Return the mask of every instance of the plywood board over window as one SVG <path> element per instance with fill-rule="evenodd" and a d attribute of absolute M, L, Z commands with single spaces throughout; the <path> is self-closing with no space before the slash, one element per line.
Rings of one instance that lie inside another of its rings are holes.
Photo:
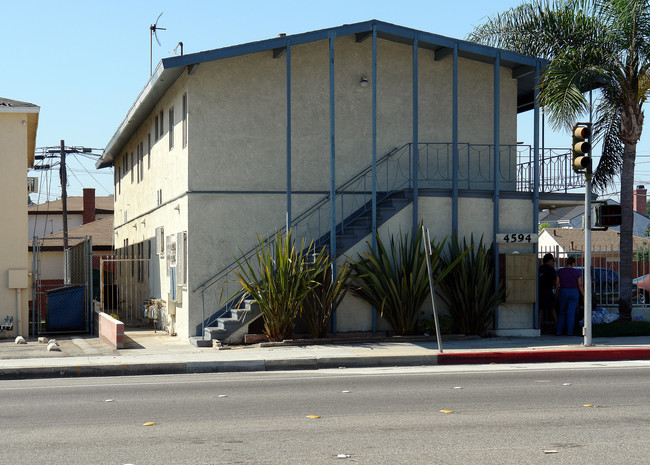
<path fill-rule="evenodd" d="M 537 295 L 536 288 L 537 272 L 537 259 L 536 254 L 531 253 L 505 254 L 505 283 L 507 292 L 506 303 L 535 303 Z"/>

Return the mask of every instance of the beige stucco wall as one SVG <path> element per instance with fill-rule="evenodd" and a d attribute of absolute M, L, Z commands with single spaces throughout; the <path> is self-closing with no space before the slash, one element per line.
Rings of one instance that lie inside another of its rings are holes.
<path fill-rule="evenodd" d="M 168 91 L 123 151 L 136 154 L 136 145 L 143 139 L 146 153 L 148 134 L 154 135 L 153 120 L 163 110 L 166 130 L 169 106 L 174 105 L 176 122 L 175 147 L 169 152 L 167 134 L 151 148 L 151 168 L 145 155 L 144 181 L 131 183 L 130 174 L 124 175 L 124 154 L 115 162 L 122 175 L 115 197 L 116 248 L 128 237 L 131 245 L 141 236 L 153 238 L 155 226 L 165 225 L 165 234 L 188 230 L 189 289 L 195 287 L 233 261 L 235 253 L 252 248 L 260 234 L 269 234 L 284 225 L 286 204 L 286 53 L 275 59 L 270 51 L 203 63 L 190 76 L 186 71 Z M 294 218 L 330 191 L 330 149 L 329 46 L 327 40 L 291 47 L 292 214 Z M 361 77 L 372 79 L 371 40 L 356 43 L 354 35 L 335 38 L 336 185 L 340 185 L 372 162 L 372 81 L 366 88 L 359 85 Z M 412 140 L 412 47 L 379 39 L 378 44 L 377 112 L 377 158 Z M 449 57 L 436 61 L 434 51 L 419 50 L 419 138 L 421 142 L 452 142 L 451 95 L 452 61 Z M 459 102 L 460 142 L 493 143 L 493 65 L 459 59 Z M 516 144 L 516 82 L 507 68 L 501 68 L 501 144 Z M 470 213 L 460 215 L 460 230 L 492 233 L 492 216 L 477 199 L 461 199 L 460 205 Z M 182 336 L 193 335 L 203 309 L 200 293 L 189 292 L 177 312 L 177 331 Z M 427 209 L 420 206 L 425 222 L 435 233 L 448 231 L 450 226 L 439 222 L 437 218 L 451 219 L 450 198 L 421 198 L 422 205 L 428 201 L 445 216 L 428 217 Z M 189 148 L 181 148 L 181 97 L 186 91 L 189 105 Z M 171 204 L 156 208 L 156 190 L 163 189 L 163 203 L 187 193 L 179 214 Z M 340 328 L 361 329 L 369 324 L 341 311 Z M 391 220 L 392 230 L 399 224 L 411 228 L 411 211 L 409 207 Z M 158 273 L 162 298 L 166 295 L 164 268 Z M 217 305 L 206 301 L 206 317 Z M 324 229 L 329 221 L 321 217 Z"/>
<path fill-rule="evenodd" d="M 170 291 L 170 279 L 165 255 L 157 254 L 155 232 L 157 227 L 163 226 L 165 237 L 188 231 L 188 146 L 183 146 L 182 127 L 182 99 L 187 90 L 187 75 L 182 75 L 160 100 L 143 125 L 139 128 L 123 150 L 114 167 L 115 172 L 120 171 L 120 177 L 115 186 L 114 220 L 116 249 L 122 248 L 125 240 L 131 245 L 151 241 L 152 249 L 149 282 L 149 297 L 167 299 Z M 176 305 L 176 316 L 172 318 L 165 314 L 161 319 L 163 326 L 180 334 L 187 334 L 189 307 L 187 296 L 187 284 L 182 291 L 181 303 Z M 131 161 L 131 153 L 137 161 L 137 145 L 143 142 L 143 157 L 140 180 L 138 176 L 138 169 Z M 174 107 L 174 148 L 169 148 L 169 109 Z M 163 133 L 156 141 L 154 124 L 161 111 L 163 115 Z M 127 151 L 129 155 L 129 167 L 124 156 Z M 151 137 L 151 151 L 147 149 Z"/>
<path fill-rule="evenodd" d="M 0 249 L 0 301 L 2 305 L 0 312 L 0 320 L 3 324 L 6 316 L 14 316 L 15 336 L 18 315 L 17 311 L 16 290 L 9 287 L 9 270 L 22 270 L 18 272 L 24 276 L 24 283 L 28 283 L 27 237 L 27 203 L 26 180 L 28 168 L 28 148 L 29 140 L 26 121 L 27 115 L 19 113 L 0 113 L 0 159 L 2 166 L 0 173 L 0 210 L 3 214 L 4 224 L 9 226 L 4 229 L 3 240 L 3 245 Z M 21 334 L 27 337 L 28 321 L 28 304 L 29 296 L 27 290 L 28 284 L 21 291 L 20 303 L 21 327 Z"/>

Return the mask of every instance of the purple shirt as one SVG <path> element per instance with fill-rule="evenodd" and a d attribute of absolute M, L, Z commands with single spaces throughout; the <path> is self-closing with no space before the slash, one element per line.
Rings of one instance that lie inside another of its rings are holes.
<path fill-rule="evenodd" d="M 579 289 L 578 281 L 582 276 L 581 271 L 577 269 L 569 267 L 564 268 L 560 268 L 557 272 L 560 282 L 560 288 L 564 288 Z"/>

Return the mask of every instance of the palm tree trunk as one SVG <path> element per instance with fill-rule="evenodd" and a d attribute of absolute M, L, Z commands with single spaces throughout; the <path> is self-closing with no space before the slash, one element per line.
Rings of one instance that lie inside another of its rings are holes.
<path fill-rule="evenodd" d="M 619 312 L 620 319 L 624 321 L 630 321 L 632 309 L 633 252 L 633 233 L 634 219 L 633 200 L 634 178 L 636 151 L 636 143 L 624 142 L 623 164 L 621 171 L 621 203 L 622 221 L 620 229 L 620 262 L 619 267 L 620 289 Z"/>

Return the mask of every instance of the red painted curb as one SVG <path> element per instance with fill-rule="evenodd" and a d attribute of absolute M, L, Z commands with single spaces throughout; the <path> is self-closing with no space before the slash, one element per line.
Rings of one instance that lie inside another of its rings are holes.
<path fill-rule="evenodd" d="M 438 355 L 438 365 L 469 364 L 506 363 L 564 362 L 583 361 L 642 360 L 650 360 L 650 348 L 597 349 L 584 348 L 575 350 L 546 350 L 524 351 L 443 353 Z"/>

